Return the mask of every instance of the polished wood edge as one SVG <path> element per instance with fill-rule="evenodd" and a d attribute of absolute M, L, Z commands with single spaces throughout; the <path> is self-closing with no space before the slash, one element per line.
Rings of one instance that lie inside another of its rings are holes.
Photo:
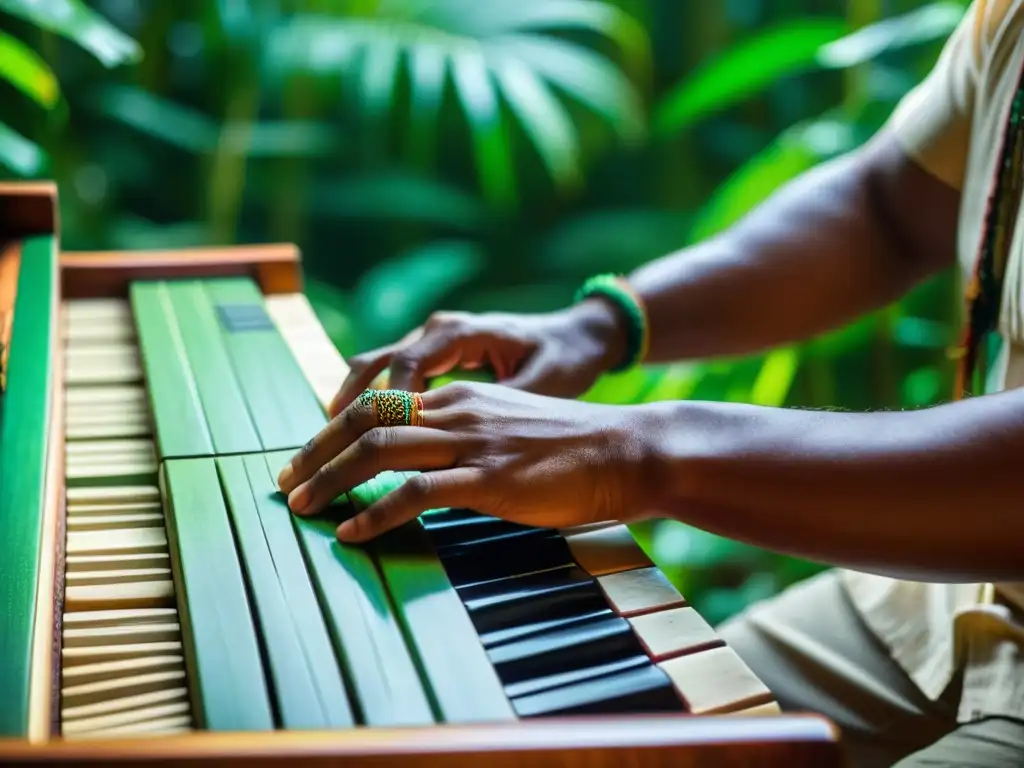
<path fill-rule="evenodd" d="M 33 181 L 31 182 L 0 182 L 0 237 L 22 237 L 34 235 L 57 234 L 59 227 L 58 202 L 58 189 L 56 183 L 50 182 Z"/>
<path fill-rule="evenodd" d="M 60 331 L 59 273 L 54 268 L 50 310 L 52 326 L 49 354 L 52 360 L 45 480 L 38 581 L 32 651 L 32 664 L 29 692 L 29 740 L 40 743 L 50 737 L 53 700 L 54 676 L 59 676 L 59 665 L 55 668 L 53 661 L 53 627 L 57 614 L 57 591 L 56 584 L 58 552 L 64 550 L 60 535 L 63 501 L 64 457 L 63 410 L 63 359 Z M 55 245 L 51 258 L 58 259 Z"/>
<path fill-rule="evenodd" d="M 524 721 L 508 724 L 399 729 L 367 728 L 326 732 L 281 731 L 266 733 L 230 733 L 198 732 L 160 737 L 54 741 L 44 746 L 0 740 L 0 759 L 7 761 L 145 761 L 165 759 L 198 761 L 232 759 L 251 761 L 293 761 L 345 757 L 348 765 L 369 764 L 382 757 L 401 758 L 404 766 L 413 758 L 460 755 L 492 759 L 500 755 L 558 753 L 581 750 L 612 752 L 620 750 L 649 750 L 680 755 L 688 751 L 747 748 L 793 750 L 803 747 L 820 755 L 840 755 L 838 731 L 830 721 L 815 715 L 786 715 L 774 717 L 748 717 L 628 716 L 612 718 L 572 718 Z M 827 761 L 821 767 L 842 764 Z"/>
<path fill-rule="evenodd" d="M 265 295 L 303 292 L 303 281 L 300 250 L 293 244 L 280 243 L 166 250 L 110 251 L 84 252 L 66 251 L 61 254 L 62 295 L 65 300 L 77 299 L 127 297 L 129 284 L 137 280 L 180 279 L 248 276 L 254 278 Z"/>

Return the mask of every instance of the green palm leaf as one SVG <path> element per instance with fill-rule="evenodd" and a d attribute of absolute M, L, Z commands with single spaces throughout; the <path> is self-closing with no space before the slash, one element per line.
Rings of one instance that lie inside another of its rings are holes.
<path fill-rule="evenodd" d="M 142 54 L 141 49 L 135 41 L 118 30 L 101 16 L 79 0 L 0 0 L 0 11 L 25 19 L 44 29 L 65 37 L 89 52 L 108 68 L 138 61 Z"/>
<path fill-rule="evenodd" d="M 513 4 L 470 0 L 421 0 L 417 2 L 361 4 L 357 15 L 349 3 L 349 16 L 299 15 L 288 24 L 268 32 L 267 70 L 304 71 L 352 80 L 365 114 L 373 120 L 396 108 L 400 82 L 409 82 L 412 154 L 421 160 L 430 156 L 444 98 L 450 88 L 470 129 L 479 183 L 489 199 L 500 204 L 513 205 L 516 198 L 514 164 L 504 107 L 538 153 L 558 189 L 572 189 L 580 185 L 582 156 L 579 134 L 562 96 L 567 96 L 602 119 L 618 135 L 629 140 L 641 137 L 644 127 L 641 100 L 625 70 L 644 78 L 649 70 L 649 47 L 645 32 L 634 20 L 613 5 L 595 0 L 520 0 Z M 622 67 L 588 47 L 556 36 L 561 31 L 582 31 L 618 46 L 622 56 Z"/>

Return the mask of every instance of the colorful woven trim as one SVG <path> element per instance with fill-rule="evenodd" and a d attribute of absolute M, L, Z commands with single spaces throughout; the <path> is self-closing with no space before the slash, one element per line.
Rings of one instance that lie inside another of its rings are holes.
<path fill-rule="evenodd" d="M 969 386 L 982 392 L 985 378 L 984 360 L 979 360 L 981 346 L 986 336 L 998 326 L 1003 281 L 1019 207 L 1024 157 L 1024 70 L 1022 70 L 1015 93 L 1010 105 L 999 158 L 988 201 L 980 248 L 972 278 L 966 287 L 967 323 L 960 346 L 953 351 L 959 361 L 955 397 L 960 400 L 967 395 Z"/>
<path fill-rule="evenodd" d="M 606 298 L 615 304 L 627 321 L 626 334 L 626 352 L 622 361 L 612 368 L 612 372 L 621 372 L 643 362 L 647 355 L 649 347 L 649 324 L 646 308 L 642 300 L 629 284 L 624 277 L 611 274 L 590 277 L 578 291 L 575 297 L 577 303 L 593 296 L 600 296 Z"/>

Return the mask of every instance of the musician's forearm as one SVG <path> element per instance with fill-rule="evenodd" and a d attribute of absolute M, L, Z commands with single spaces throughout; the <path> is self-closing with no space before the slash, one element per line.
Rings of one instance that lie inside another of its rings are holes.
<path fill-rule="evenodd" d="M 920 411 L 849 414 L 696 402 L 644 406 L 653 460 L 648 458 L 646 487 L 653 489 L 650 503 L 660 515 L 676 517 L 717 534 L 816 561 L 926 581 L 1024 581 L 1024 517 L 1021 513 L 1020 471 L 1024 463 L 1024 391 L 1013 391 Z"/>
<path fill-rule="evenodd" d="M 643 266 L 628 277 L 644 299 L 651 317 L 651 362 L 748 353 L 824 333 L 895 299 L 928 274 L 953 261 L 956 194 L 912 164 L 889 139 L 883 137 L 868 148 L 823 166 L 786 186 L 722 236 Z M 916 205 L 933 213 L 931 224 L 926 226 Z"/>

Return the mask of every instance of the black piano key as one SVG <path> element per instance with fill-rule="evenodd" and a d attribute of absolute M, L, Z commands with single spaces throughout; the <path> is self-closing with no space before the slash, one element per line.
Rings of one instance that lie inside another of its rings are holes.
<path fill-rule="evenodd" d="M 536 530 L 527 536 L 510 539 L 499 539 L 477 544 L 461 544 L 437 549 L 437 553 L 445 567 L 452 584 L 457 588 L 481 582 L 514 577 L 529 573 L 566 567 L 574 562 L 567 544 L 557 531 Z"/>
<path fill-rule="evenodd" d="M 428 533 L 429 537 L 436 549 L 455 545 L 471 543 L 502 537 L 512 537 L 542 530 L 484 515 L 468 510 L 455 509 L 429 513 L 420 518 L 421 524 Z"/>
<path fill-rule="evenodd" d="M 557 570 L 531 574 L 485 584 L 459 594 L 479 632 L 484 633 L 541 621 L 582 615 L 608 608 L 607 600 L 597 581 L 576 566 Z"/>
<path fill-rule="evenodd" d="M 641 653 L 633 656 L 592 667 L 558 673 L 544 677 L 532 679 L 505 686 L 505 693 L 511 699 L 516 699 L 555 689 L 577 684 L 588 680 L 620 673 L 625 671 L 642 668 L 651 665 L 651 659 L 645 654 Z"/>
<path fill-rule="evenodd" d="M 617 615 L 614 611 L 607 607 L 600 610 L 596 610 L 585 614 L 534 621 L 488 632 L 479 635 L 482 644 L 488 650 L 500 645 L 524 639 L 532 636 L 550 632 L 588 622 L 601 618 L 613 617 Z"/>
<path fill-rule="evenodd" d="M 654 664 L 631 669 L 615 674 L 511 700 L 514 708 L 521 718 L 548 716 L 616 714 L 632 714 L 687 711 L 685 706 L 665 673 Z"/>
<path fill-rule="evenodd" d="M 505 686 L 529 679 L 543 677 L 561 672 L 591 667 L 639 654 L 644 652 L 629 622 L 621 617 L 612 615 L 570 625 L 566 627 L 488 649 L 488 655 Z"/>

